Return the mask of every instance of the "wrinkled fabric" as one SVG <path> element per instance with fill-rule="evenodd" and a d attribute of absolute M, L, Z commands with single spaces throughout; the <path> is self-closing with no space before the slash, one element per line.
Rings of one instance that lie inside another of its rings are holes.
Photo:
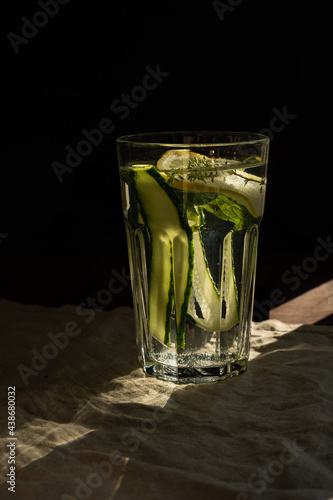
<path fill-rule="evenodd" d="M 122 500 L 150 499 L 277 500 L 327 500 L 333 498 L 333 402 L 333 328 L 328 326 L 290 325 L 274 320 L 253 324 L 251 354 L 248 371 L 242 375 L 222 382 L 182 385 L 146 378 L 138 366 L 133 314 L 131 308 L 118 308 L 110 312 L 77 309 L 73 306 L 52 308 L 0 300 L 1 364 L 0 370 L 1 424 L 0 499 L 71 500 L 75 499 Z M 8 387 L 15 387 L 15 433 L 9 437 L 7 403 Z M 9 490 L 9 459 L 15 457 L 15 494 Z"/>

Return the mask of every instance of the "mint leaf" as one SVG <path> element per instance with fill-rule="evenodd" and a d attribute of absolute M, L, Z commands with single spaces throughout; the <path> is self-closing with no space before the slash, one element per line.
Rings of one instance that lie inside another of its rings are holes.
<path fill-rule="evenodd" d="M 254 220 L 254 218 L 249 211 L 245 206 L 226 196 L 222 194 L 218 194 L 215 199 L 211 201 L 207 204 L 202 206 L 202 208 L 212 213 L 223 220 L 235 223 L 233 229 L 237 231 L 241 230 L 249 226 Z"/>

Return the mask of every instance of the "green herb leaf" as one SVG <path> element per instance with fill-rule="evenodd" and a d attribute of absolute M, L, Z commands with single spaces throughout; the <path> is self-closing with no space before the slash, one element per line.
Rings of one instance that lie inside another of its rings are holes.
<path fill-rule="evenodd" d="M 235 223 L 233 229 L 236 231 L 244 229 L 254 221 L 254 218 L 249 211 L 245 206 L 226 196 L 222 194 L 218 194 L 215 199 L 210 202 L 202 207 L 204 209 L 212 213 L 223 220 Z"/>

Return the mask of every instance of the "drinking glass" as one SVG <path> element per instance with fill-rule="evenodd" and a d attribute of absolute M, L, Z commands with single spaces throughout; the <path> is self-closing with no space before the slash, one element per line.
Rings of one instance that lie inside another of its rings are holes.
<path fill-rule="evenodd" d="M 124 218 L 127 237 L 139 359 L 145 373 L 160 379 L 182 383 L 191 383 L 222 380 L 245 372 L 248 366 L 259 228 L 264 209 L 269 138 L 261 134 L 240 132 L 163 132 L 123 136 L 117 139 L 117 144 Z"/>

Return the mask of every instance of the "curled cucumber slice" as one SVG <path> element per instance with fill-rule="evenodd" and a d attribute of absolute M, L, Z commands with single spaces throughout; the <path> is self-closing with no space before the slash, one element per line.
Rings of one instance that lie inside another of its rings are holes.
<path fill-rule="evenodd" d="M 171 315 L 174 309 L 176 328 L 177 346 L 185 347 L 185 323 L 192 284 L 193 262 L 193 242 L 192 233 L 178 197 L 156 169 L 151 165 L 139 166 L 134 165 L 131 169 L 131 182 L 136 191 L 140 206 L 141 213 L 150 233 L 151 249 L 151 255 L 149 283 L 149 302 L 148 321 L 150 334 L 163 343 L 168 346 L 170 341 Z"/>

